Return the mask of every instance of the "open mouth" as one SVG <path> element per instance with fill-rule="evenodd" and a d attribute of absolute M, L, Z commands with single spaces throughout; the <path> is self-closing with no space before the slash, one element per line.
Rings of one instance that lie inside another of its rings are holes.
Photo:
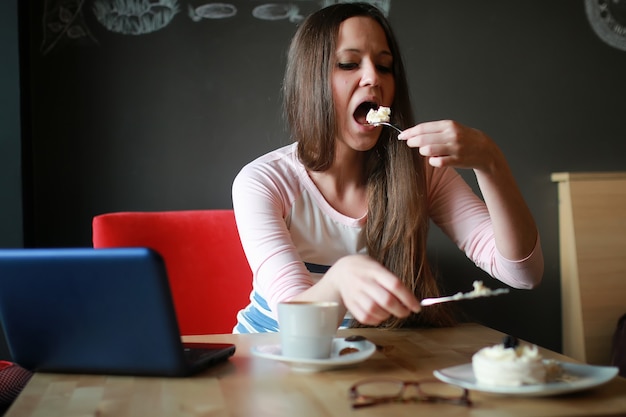
<path fill-rule="evenodd" d="M 356 109 L 353 115 L 354 119 L 361 124 L 368 124 L 366 118 L 368 112 L 372 109 L 378 109 L 379 105 L 374 102 L 367 101 L 360 104 Z"/>

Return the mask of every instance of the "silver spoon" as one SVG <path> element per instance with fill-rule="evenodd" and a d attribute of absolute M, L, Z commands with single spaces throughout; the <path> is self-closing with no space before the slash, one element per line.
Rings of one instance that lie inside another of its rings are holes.
<path fill-rule="evenodd" d="M 375 126 L 383 125 L 395 129 L 398 133 L 402 133 L 402 130 L 396 126 L 390 123 L 384 122 L 377 122 L 373 123 L 367 123 L 368 125 Z"/>

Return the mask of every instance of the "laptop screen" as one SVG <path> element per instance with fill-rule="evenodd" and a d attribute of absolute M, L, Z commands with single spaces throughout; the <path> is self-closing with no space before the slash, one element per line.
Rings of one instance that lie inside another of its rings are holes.
<path fill-rule="evenodd" d="M 143 375 L 185 375 L 193 372 L 185 360 L 174 308 L 164 263 L 159 254 L 147 248 L 113 248 L 109 249 L 73 248 L 69 249 L 14 249 L 0 250 L 0 319 L 4 327 L 8 346 L 15 362 L 28 369 L 41 371 Z"/>

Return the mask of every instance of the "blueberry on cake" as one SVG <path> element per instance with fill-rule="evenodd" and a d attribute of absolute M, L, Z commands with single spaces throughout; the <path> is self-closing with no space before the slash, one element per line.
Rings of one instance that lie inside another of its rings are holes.
<path fill-rule="evenodd" d="M 479 384 L 494 386 L 518 386 L 536 384 L 542 384 L 547 382 L 548 370 L 549 365 L 545 362 L 536 345 L 520 344 L 516 337 L 506 336 L 501 344 L 483 348 L 472 356 L 472 366 L 475 377 Z"/>

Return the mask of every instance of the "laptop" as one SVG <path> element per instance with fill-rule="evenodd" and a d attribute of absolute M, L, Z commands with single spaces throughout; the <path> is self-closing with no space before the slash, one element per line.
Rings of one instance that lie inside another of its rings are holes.
<path fill-rule="evenodd" d="M 182 344 L 164 262 L 158 253 L 148 248 L 55 248 L 51 249 L 0 249 L 0 317 L 12 360 L 28 370 L 43 372 L 153 376 L 187 376 L 201 371 L 232 356 L 236 350 L 233 344 Z"/>

